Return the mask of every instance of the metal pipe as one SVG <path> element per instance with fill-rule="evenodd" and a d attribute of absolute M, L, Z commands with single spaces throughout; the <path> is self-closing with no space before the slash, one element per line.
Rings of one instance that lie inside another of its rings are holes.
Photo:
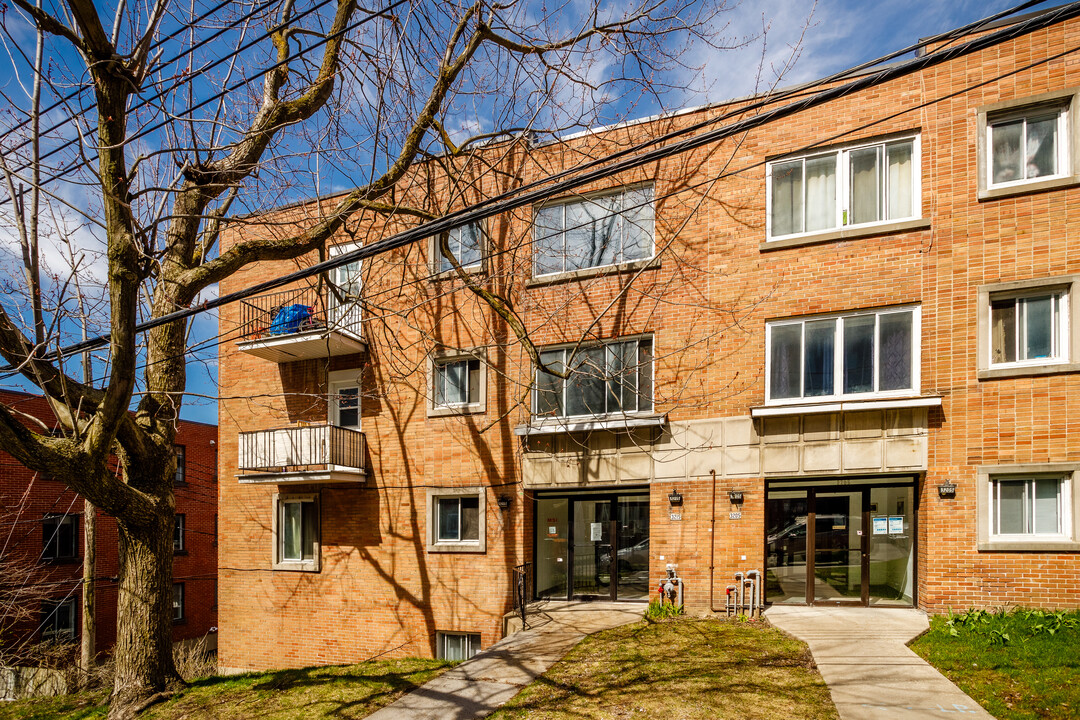
<path fill-rule="evenodd" d="M 737 589 L 737 603 L 736 601 L 737 614 L 741 614 L 743 609 L 745 576 L 743 572 L 740 571 L 735 573 L 735 577 Z"/>
<path fill-rule="evenodd" d="M 756 613 L 760 614 L 761 608 L 761 600 L 760 587 L 761 576 L 759 571 L 755 569 L 747 572 L 746 575 L 748 579 L 752 579 L 752 583 L 751 614 Z"/>

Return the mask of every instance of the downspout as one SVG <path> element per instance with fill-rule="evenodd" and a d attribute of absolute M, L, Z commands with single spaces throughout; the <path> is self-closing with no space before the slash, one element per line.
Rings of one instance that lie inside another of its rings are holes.
<path fill-rule="evenodd" d="M 709 607 L 711 612 L 715 613 L 719 612 L 714 605 L 715 556 L 716 502 L 716 472 L 713 468 L 710 472 L 712 479 L 711 513 L 710 536 L 710 558 Z"/>

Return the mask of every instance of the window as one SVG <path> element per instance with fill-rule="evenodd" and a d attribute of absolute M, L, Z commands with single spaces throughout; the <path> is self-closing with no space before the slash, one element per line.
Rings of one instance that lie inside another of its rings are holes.
<path fill-rule="evenodd" d="M 77 611 L 75 599 L 70 598 L 59 602 L 46 602 L 42 604 L 42 612 L 41 637 L 42 641 L 52 641 L 59 642 L 74 641 L 76 636 L 76 615 Z"/>
<path fill-rule="evenodd" d="M 312 495 L 279 495 L 275 497 L 274 556 L 274 565 L 275 569 L 315 571 L 319 568 L 319 512 L 317 498 Z"/>
<path fill-rule="evenodd" d="M 178 445 L 174 446 L 177 462 L 174 481 L 174 484 L 179 485 L 186 483 L 186 446 Z"/>
<path fill-rule="evenodd" d="M 428 552 L 483 552 L 486 547 L 486 494 L 483 487 L 464 487 L 460 488 L 427 488 L 427 504 L 429 515 L 427 538 Z"/>
<path fill-rule="evenodd" d="M 448 235 L 448 242 L 450 250 L 461 267 L 466 270 L 472 270 L 479 269 L 482 264 L 482 236 L 479 224 L 471 223 L 462 227 L 452 229 Z M 435 255 L 438 259 L 437 272 L 448 272 L 453 269 L 449 259 L 443 254 L 438 236 L 434 239 Z"/>
<path fill-rule="evenodd" d="M 436 407 L 458 407 L 478 404 L 480 400 L 481 370 L 479 358 L 451 360 L 436 360 L 433 364 L 434 395 L 433 402 Z"/>
<path fill-rule="evenodd" d="M 1066 174 L 1068 168 L 1066 119 L 1067 111 L 1059 107 L 1030 110 L 1030 114 L 1012 115 L 996 120 L 989 120 L 987 129 L 990 160 L 988 164 L 990 187 L 1029 182 L 1033 180 Z"/>
<path fill-rule="evenodd" d="M 481 637 L 478 633 L 439 632 L 437 638 L 439 660 L 463 661 L 472 657 L 480 651 Z"/>
<path fill-rule="evenodd" d="M 986 285 L 978 288 L 977 359 L 979 379 L 1067 372 L 1080 370 L 1080 336 L 1073 322 L 1079 301 L 1074 288 L 1078 276 L 1059 277 Z"/>
<path fill-rule="evenodd" d="M 919 385 L 919 308 L 908 307 L 896 309 L 768 323 L 766 337 L 766 401 L 792 401 L 828 399 L 869 395 L 900 395 L 914 393 Z"/>
<path fill-rule="evenodd" d="M 78 523 L 76 515 L 58 515 L 46 516 L 42 521 L 43 544 L 42 559 L 55 561 L 72 560 L 77 557 L 79 548 L 78 537 Z"/>
<path fill-rule="evenodd" d="M 185 621 L 185 584 L 181 582 L 172 584 L 172 618 L 174 623 L 179 623 Z"/>
<path fill-rule="evenodd" d="M 978 469 L 977 503 L 978 507 L 978 549 L 982 551 L 1009 551 L 1074 552 L 1080 550 L 1076 525 L 1078 496 L 1076 484 L 1080 478 L 1080 464 L 1039 464 L 985 467 Z"/>
<path fill-rule="evenodd" d="M 1065 484 L 1062 477 L 1042 477 L 1020 478 L 992 478 L 991 499 L 991 536 L 1028 536 L 1039 535 L 1062 536 L 1067 506 Z"/>
<path fill-rule="evenodd" d="M 186 521 L 185 514 L 176 514 L 174 517 L 175 522 L 174 526 L 173 543 L 174 553 L 181 553 L 185 551 L 185 527 Z"/>
<path fill-rule="evenodd" d="M 568 368 L 569 372 L 567 379 L 537 369 L 533 404 L 534 415 L 562 417 L 599 416 L 617 413 L 651 412 L 653 407 L 652 352 L 652 337 L 614 342 L 578 348 L 575 353 L 573 347 L 554 349 L 541 352 L 540 359 L 548 368 L 561 372 Z"/>
<path fill-rule="evenodd" d="M 615 193 L 550 204 L 537 209 L 534 221 L 534 275 L 538 276 L 612 265 L 650 258 L 653 254 L 654 220 L 654 202 L 652 185 L 625 189 Z"/>
<path fill-rule="evenodd" d="M 361 425 L 361 401 L 360 388 L 357 382 L 357 370 L 337 371 L 330 374 L 329 381 L 328 420 L 333 426 L 359 429 Z"/>
<path fill-rule="evenodd" d="M 1067 312 L 1065 308 L 1063 291 L 991 299 L 991 364 L 997 364 L 1056 361 L 1062 358 L 1063 348 L 1063 338 L 1067 336 Z"/>
<path fill-rule="evenodd" d="M 771 163 L 767 166 L 768 220 L 768 238 L 772 239 L 830 231 L 846 226 L 868 225 L 913 219 L 920 217 L 919 136 L 844 148 Z"/>
<path fill-rule="evenodd" d="M 328 320 L 330 329 L 343 333 L 357 339 L 362 338 L 362 322 L 363 318 L 361 302 L 363 282 L 362 273 L 362 263 L 358 260 L 332 269 L 329 274 L 330 284 L 327 303 L 329 313 Z M 328 250 L 331 258 L 358 249 L 358 245 L 350 243 L 330 246 Z"/>
<path fill-rule="evenodd" d="M 978 196 L 983 200 L 1020 193 L 1064 187 L 1076 183 L 1077 122 L 1076 89 L 1046 93 L 1035 97 L 1009 100 L 980 108 L 977 117 L 978 147 Z"/>

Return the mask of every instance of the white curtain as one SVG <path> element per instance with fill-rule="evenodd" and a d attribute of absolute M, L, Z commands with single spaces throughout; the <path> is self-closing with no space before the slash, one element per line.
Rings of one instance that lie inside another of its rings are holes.
<path fill-rule="evenodd" d="M 830 229 L 836 226 L 836 156 L 831 154 L 823 157 L 808 159 L 805 164 L 806 184 L 806 231 L 810 232 Z"/>

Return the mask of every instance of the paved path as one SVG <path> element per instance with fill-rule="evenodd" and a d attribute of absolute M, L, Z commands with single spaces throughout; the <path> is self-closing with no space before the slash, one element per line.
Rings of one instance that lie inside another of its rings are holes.
<path fill-rule="evenodd" d="M 927 616 L 920 611 L 904 609 L 772 606 L 764 615 L 773 625 L 807 643 L 840 715 L 841 720 L 910 720 L 930 718 L 993 720 L 991 715 L 940 673 L 905 645 L 928 628 Z"/>
<path fill-rule="evenodd" d="M 472 658 L 369 716 L 367 720 L 470 720 L 484 717 L 509 700 L 522 688 L 560 659 L 587 634 L 636 621 L 643 616 L 644 603 L 591 603 L 540 604 L 538 616 L 529 616 L 529 629 L 507 637 Z"/>

